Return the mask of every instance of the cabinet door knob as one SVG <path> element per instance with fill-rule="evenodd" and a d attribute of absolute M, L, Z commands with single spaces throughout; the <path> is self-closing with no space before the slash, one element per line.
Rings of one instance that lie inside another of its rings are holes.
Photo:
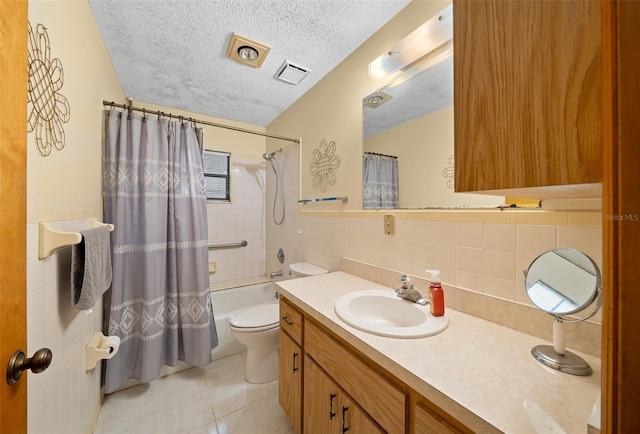
<path fill-rule="evenodd" d="M 281 318 L 286 324 L 290 326 L 294 324 L 293 323 L 291 320 L 289 320 L 287 316 L 282 316 Z"/>

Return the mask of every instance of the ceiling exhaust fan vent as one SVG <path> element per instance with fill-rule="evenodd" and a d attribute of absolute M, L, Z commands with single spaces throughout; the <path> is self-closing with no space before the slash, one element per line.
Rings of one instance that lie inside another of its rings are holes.
<path fill-rule="evenodd" d="M 275 76 L 276 79 L 283 81 L 287 83 L 297 85 L 308 75 L 310 71 L 307 69 L 293 64 L 287 61 L 285 61 L 278 71 Z"/>

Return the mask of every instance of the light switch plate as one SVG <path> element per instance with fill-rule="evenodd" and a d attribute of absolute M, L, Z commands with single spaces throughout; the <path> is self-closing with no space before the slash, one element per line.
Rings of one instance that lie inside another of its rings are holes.
<path fill-rule="evenodd" d="M 384 230 L 385 234 L 391 235 L 395 234 L 395 216 L 392 214 L 386 214 L 388 215 L 384 215 Z"/>

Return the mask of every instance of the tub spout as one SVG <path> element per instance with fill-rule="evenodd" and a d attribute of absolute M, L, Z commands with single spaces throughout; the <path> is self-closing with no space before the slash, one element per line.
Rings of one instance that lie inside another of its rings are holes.
<path fill-rule="evenodd" d="M 270 278 L 273 279 L 278 277 L 282 277 L 283 275 L 283 273 L 280 269 L 279 271 L 275 271 L 270 273 Z"/>

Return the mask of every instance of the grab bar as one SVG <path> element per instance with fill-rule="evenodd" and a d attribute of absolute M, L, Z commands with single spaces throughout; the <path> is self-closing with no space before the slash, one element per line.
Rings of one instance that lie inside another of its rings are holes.
<path fill-rule="evenodd" d="M 229 248 L 242 247 L 246 247 L 249 243 L 245 240 L 242 241 L 237 243 L 234 243 L 213 244 L 208 245 L 209 250 L 210 249 L 220 249 Z"/>

